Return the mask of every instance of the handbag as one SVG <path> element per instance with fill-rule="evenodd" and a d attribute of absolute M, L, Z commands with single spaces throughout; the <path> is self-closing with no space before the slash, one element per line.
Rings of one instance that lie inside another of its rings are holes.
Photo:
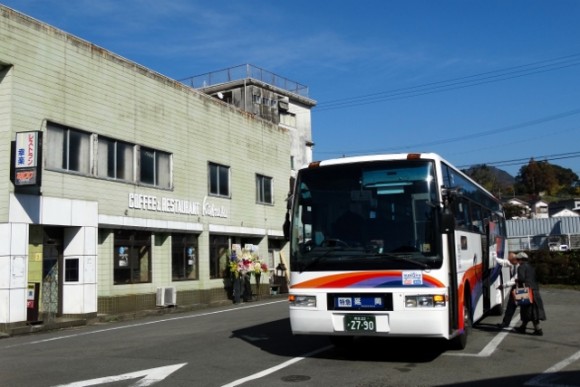
<path fill-rule="evenodd" d="M 533 297 L 533 293 L 532 289 L 524 284 L 523 287 L 516 287 L 513 292 L 514 292 L 514 298 L 516 305 L 521 306 L 529 305 L 533 303 L 534 302 Z"/>

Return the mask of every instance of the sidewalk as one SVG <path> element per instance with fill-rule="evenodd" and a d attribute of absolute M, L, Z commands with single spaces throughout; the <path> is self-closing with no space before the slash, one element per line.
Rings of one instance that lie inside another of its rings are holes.
<path fill-rule="evenodd" d="M 4 332 L 0 331 L 0 339 L 17 335 L 31 334 L 36 333 L 70 328 L 82 326 L 111 323 L 125 321 L 135 320 L 151 316 L 182 313 L 211 308 L 233 305 L 230 299 L 219 302 L 210 304 L 180 305 L 165 307 L 159 307 L 155 309 L 136 311 L 128 313 L 114 314 L 99 314 L 94 318 L 83 318 L 57 317 L 48 321 L 42 321 L 31 323 L 28 322 L 24 325 L 11 328 L 9 332 Z M 260 297 L 259 301 L 274 299 L 286 298 L 288 294 L 275 294 Z M 259 300 L 255 299 L 249 302 L 254 302 Z"/>

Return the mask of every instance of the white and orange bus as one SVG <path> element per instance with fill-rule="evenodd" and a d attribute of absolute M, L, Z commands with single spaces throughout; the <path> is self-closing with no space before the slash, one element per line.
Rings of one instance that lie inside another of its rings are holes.
<path fill-rule="evenodd" d="M 299 170 L 289 204 L 290 212 L 287 234 L 290 244 L 290 265 L 289 314 L 293 334 L 308 335 L 328 335 L 335 345 L 349 344 L 356 336 L 381 336 L 439 338 L 449 340 L 453 347 L 463 349 L 472 326 L 489 313 L 501 314 L 508 294 L 498 287 L 509 279 L 509 270 L 496 264 L 495 257 L 507 258 L 507 245 L 504 213 L 501 204 L 492 194 L 438 155 L 431 153 L 413 153 L 350 157 L 314 162 Z"/>

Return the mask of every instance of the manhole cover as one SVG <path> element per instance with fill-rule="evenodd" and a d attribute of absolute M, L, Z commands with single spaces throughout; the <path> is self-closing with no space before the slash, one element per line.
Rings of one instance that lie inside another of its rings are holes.
<path fill-rule="evenodd" d="M 282 377 L 281 380 L 287 382 L 297 382 L 306 381 L 311 379 L 311 377 L 304 375 L 290 375 L 288 376 Z"/>

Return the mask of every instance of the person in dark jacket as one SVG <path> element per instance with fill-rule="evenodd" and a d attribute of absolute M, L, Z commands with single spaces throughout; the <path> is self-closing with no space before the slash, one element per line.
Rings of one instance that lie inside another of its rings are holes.
<path fill-rule="evenodd" d="M 532 289 L 533 299 L 533 303 L 526 305 L 520 305 L 520 311 L 521 325 L 515 329 L 520 333 L 525 333 L 528 323 L 531 321 L 534 327 L 534 335 L 542 336 L 543 332 L 540 326 L 540 321 L 546 320 L 546 315 L 536 276 L 535 269 L 530 265 L 528 257 L 526 253 L 521 252 L 516 255 L 519 265 L 517 271 L 517 285 L 520 287 L 526 286 Z"/>

